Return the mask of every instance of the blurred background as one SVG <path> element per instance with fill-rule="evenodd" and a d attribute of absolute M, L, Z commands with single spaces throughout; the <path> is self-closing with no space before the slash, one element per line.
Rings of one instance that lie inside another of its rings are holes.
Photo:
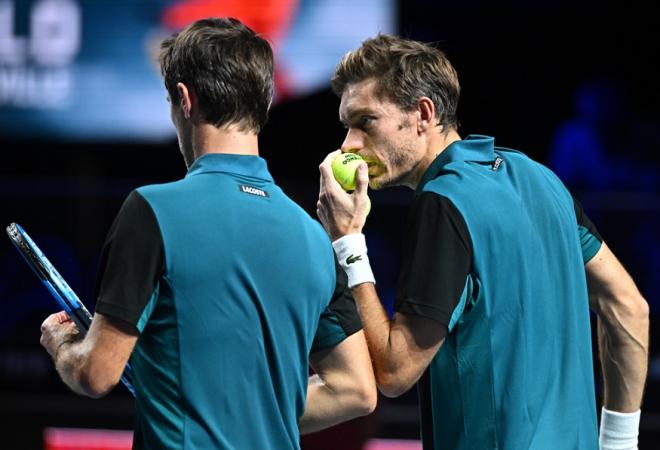
<path fill-rule="evenodd" d="M 533 4 L 515 0 L 489 1 L 375 0 L 0 0 L 0 224 L 20 223 L 92 310 L 95 274 L 105 234 L 126 195 L 137 186 L 174 180 L 186 174 L 168 114 L 165 92 L 154 59 L 160 40 L 196 19 L 209 16 L 235 16 L 267 37 L 275 48 L 277 93 L 269 123 L 261 135 L 260 148 L 277 183 L 314 216 L 318 189 L 318 163 L 342 142 L 344 131 L 337 118 L 338 99 L 329 91 L 329 79 L 340 56 L 377 32 L 394 33 L 419 40 L 438 42 L 458 70 L 463 94 L 459 109 L 460 135 L 485 134 L 496 136 L 496 145 L 516 148 L 554 169 L 575 194 L 608 243 L 634 277 L 651 307 L 651 361 L 640 435 L 640 449 L 660 446 L 660 359 L 653 330 L 660 316 L 660 289 L 656 281 L 660 271 L 660 97 L 655 59 L 660 55 L 660 33 L 653 13 L 631 7 L 611 9 L 594 3 L 541 0 Z M 133 400 L 121 385 L 103 400 L 89 400 L 73 395 L 63 386 L 39 341 L 41 320 L 58 308 L 5 237 L 0 240 L 0 449 L 126 448 L 133 419 Z M 385 439 L 415 440 L 419 437 L 415 389 L 395 400 L 382 397 L 375 414 L 302 439 L 305 449 L 386 449 Z M 371 194 L 373 207 L 365 230 L 381 297 L 391 311 L 399 263 L 402 230 L 412 193 L 399 188 Z M 104 430 L 105 446 L 96 446 L 93 430 Z"/>

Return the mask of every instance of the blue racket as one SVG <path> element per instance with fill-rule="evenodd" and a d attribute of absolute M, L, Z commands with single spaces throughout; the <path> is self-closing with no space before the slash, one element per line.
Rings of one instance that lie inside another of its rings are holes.
<path fill-rule="evenodd" d="M 76 325 L 83 336 L 88 332 L 93 317 L 75 293 L 52 265 L 41 251 L 20 225 L 13 223 L 6 228 L 7 234 L 21 255 L 57 301 L 59 305 L 69 316 Z M 132 370 L 130 364 L 126 364 L 121 380 L 130 392 L 135 395 L 132 383 Z"/>

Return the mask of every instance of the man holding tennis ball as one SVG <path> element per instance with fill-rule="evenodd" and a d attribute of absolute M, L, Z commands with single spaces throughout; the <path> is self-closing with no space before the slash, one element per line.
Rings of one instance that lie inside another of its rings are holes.
<path fill-rule="evenodd" d="M 320 166 L 321 184 L 317 213 L 330 237 L 358 306 L 380 391 L 389 397 L 399 396 L 417 383 L 420 403 L 421 433 L 425 449 L 556 449 L 636 449 L 642 395 L 647 371 L 649 308 L 632 281 L 577 202 L 551 171 L 516 151 L 494 146 L 494 138 L 476 135 L 460 138 L 456 113 L 460 89 L 457 74 L 441 50 L 421 43 L 381 34 L 346 55 L 338 65 L 332 81 L 333 89 L 341 98 L 340 119 L 348 130 L 341 149 L 329 154 Z M 366 218 L 367 186 L 376 189 L 400 184 L 416 191 L 410 213 L 393 318 L 389 318 L 379 301 L 362 231 Z M 593 375 L 589 306 L 598 316 L 598 340 L 605 388 L 599 437 Z"/>
<path fill-rule="evenodd" d="M 359 167 L 364 161 L 357 153 L 341 153 L 335 157 L 332 163 L 332 171 L 335 178 L 344 190 L 348 192 L 352 192 L 355 190 L 357 183 L 357 174 Z M 371 207 L 371 202 L 367 196 L 366 215 L 369 214 Z"/>

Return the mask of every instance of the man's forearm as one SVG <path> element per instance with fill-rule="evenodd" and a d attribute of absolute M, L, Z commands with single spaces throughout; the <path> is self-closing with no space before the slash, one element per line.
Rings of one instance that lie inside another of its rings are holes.
<path fill-rule="evenodd" d="M 623 412 L 633 412 L 640 409 L 648 367 L 648 351 L 649 329 L 648 315 L 640 312 L 632 314 L 622 314 L 612 315 L 611 320 L 598 319 L 598 338 L 604 385 L 604 406 L 609 410 Z"/>
<path fill-rule="evenodd" d="M 383 394 L 390 397 L 396 397 L 407 391 L 419 378 L 441 345 L 446 334 L 446 326 L 427 318 L 395 313 L 391 321 L 382 305 L 375 289 L 374 278 L 368 261 L 365 237 L 361 234 L 349 234 L 332 242 L 340 264 L 347 274 L 348 284 L 352 291 L 362 323 L 372 362 L 377 384 Z"/>
<path fill-rule="evenodd" d="M 360 407 L 359 403 L 346 392 L 335 390 L 330 386 L 323 382 L 318 375 L 314 375 L 309 378 L 305 411 L 303 415 L 299 420 L 299 429 L 301 434 L 306 434 L 322 430 L 338 424 L 348 420 L 368 414 L 370 411 Z"/>
<path fill-rule="evenodd" d="M 364 283 L 354 287 L 352 291 L 363 326 L 363 328 L 374 366 L 374 371 L 377 382 L 380 386 L 386 375 L 396 372 L 397 364 L 393 354 L 390 339 L 391 325 L 391 321 L 380 301 L 373 284 L 369 283 Z"/>
<path fill-rule="evenodd" d="M 599 436 L 599 447 L 604 450 L 625 449 L 637 449 L 641 402 L 647 373 L 648 357 L 649 312 L 648 305 L 640 293 L 631 277 L 606 244 L 602 242 L 599 250 L 585 265 L 590 306 L 598 315 L 598 339 L 604 386 L 604 403 L 601 416 Z"/>
<path fill-rule="evenodd" d="M 82 371 L 85 361 L 84 354 L 82 350 L 83 341 L 69 341 L 61 343 L 53 357 L 55 367 L 63 382 L 71 389 L 75 392 L 82 395 L 91 396 L 81 376 Z"/>
<path fill-rule="evenodd" d="M 364 283 L 353 287 L 352 293 L 355 300 L 362 323 L 368 345 L 372 355 L 372 359 L 376 359 L 374 354 L 379 355 L 378 362 L 381 363 L 388 360 L 390 351 L 390 341 L 391 321 L 381 303 L 374 286 L 372 283 Z"/>
<path fill-rule="evenodd" d="M 352 293 L 356 301 L 372 360 L 377 385 L 382 393 L 389 397 L 396 397 L 406 392 L 418 379 L 430 359 L 430 354 L 422 355 L 413 336 L 409 324 L 398 323 L 396 318 L 390 319 L 380 301 L 373 284 L 365 283 L 352 288 Z M 437 347 L 430 352 L 434 354 Z"/>
<path fill-rule="evenodd" d="M 605 391 L 604 406 L 607 410 L 625 413 L 634 412 L 640 409 L 648 367 L 649 322 L 649 308 L 632 279 L 604 241 L 595 256 L 585 265 L 590 305 L 598 317 L 598 339 Z"/>

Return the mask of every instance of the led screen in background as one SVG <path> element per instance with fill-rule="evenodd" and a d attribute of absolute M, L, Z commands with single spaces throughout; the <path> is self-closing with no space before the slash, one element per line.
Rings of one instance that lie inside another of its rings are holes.
<path fill-rule="evenodd" d="M 326 86 L 337 62 L 345 52 L 358 46 L 362 40 L 379 32 L 394 32 L 395 11 L 394 0 L 365 0 L 358 2 L 341 0 L 0 0 L 0 135 L 6 137 L 38 137 L 72 139 L 112 139 L 161 140 L 173 137 L 165 93 L 155 60 L 160 40 L 199 18 L 213 16 L 235 16 L 269 39 L 276 51 L 276 102 L 305 94 Z"/>

